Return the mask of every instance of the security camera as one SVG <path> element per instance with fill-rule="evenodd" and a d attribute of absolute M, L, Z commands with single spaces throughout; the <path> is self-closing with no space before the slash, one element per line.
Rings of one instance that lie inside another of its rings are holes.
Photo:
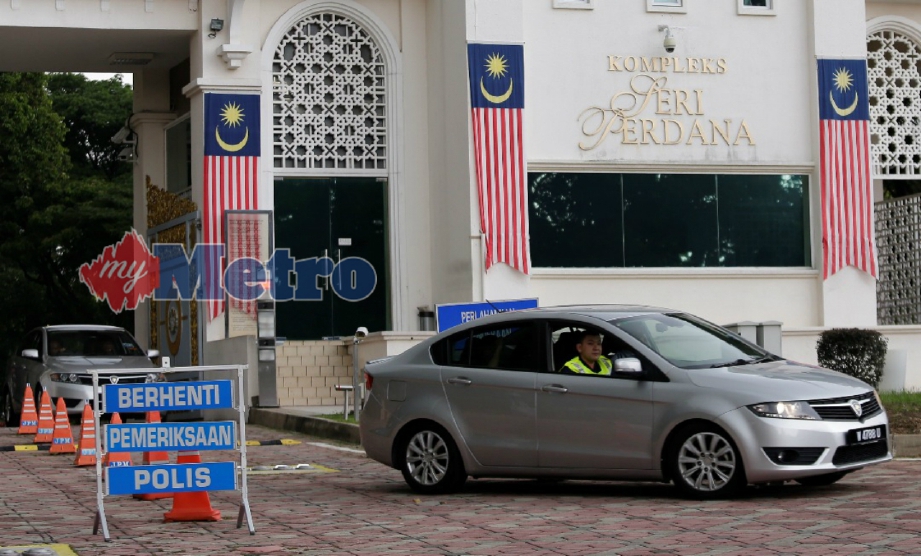
<path fill-rule="evenodd" d="M 116 144 L 120 144 L 124 143 L 131 133 L 130 129 L 127 127 L 122 127 L 113 137 L 112 135 L 111 141 Z"/>
<path fill-rule="evenodd" d="M 670 35 L 667 35 L 664 40 L 663 45 L 667 53 L 671 53 L 675 51 L 677 43 L 674 37 Z"/>
<path fill-rule="evenodd" d="M 665 32 L 665 37 L 663 43 L 664 50 L 668 53 L 672 53 L 676 50 L 677 42 L 673 35 L 670 27 L 666 25 L 660 25 L 659 30 Z"/>
<path fill-rule="evenodd" d="M 363 338 L 367 336 L 369 332 L 367 328 L 365 327 L 358 327 L 355 333 L 355 337 L 358 338 Z"/>

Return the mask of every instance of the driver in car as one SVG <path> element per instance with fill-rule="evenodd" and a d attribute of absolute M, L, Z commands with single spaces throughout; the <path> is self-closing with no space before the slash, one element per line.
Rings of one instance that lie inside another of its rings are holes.
<path fill-rule="evenodd" d="M 583 374 L 599 376 L 611 376 L 613 366 L 610 359 L 602 354 L 602 337 L 600 333 L 586 329 L 579 334 L 579 340 L 576 346 L 577 356 L 565 363 L 560 372 L 571 374 Z"/>

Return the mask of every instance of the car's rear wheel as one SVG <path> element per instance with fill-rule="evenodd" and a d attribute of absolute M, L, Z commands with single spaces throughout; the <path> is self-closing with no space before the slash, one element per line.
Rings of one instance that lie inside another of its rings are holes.
<path fill-rule="evenodd" d="M 20 421 L 19 414 L 14 411 L 13 404 L 13 398 L 12 394 L 8 388 L 5 388 L 0 396 L 0 420 L 8 427 L 14 427 L 18 426 Z"/>
<path fill-rule="evenodd" d="M 467 477 L 459 451 L 448 433 L 442 428 L 432 423 L 418 426 L 402 437 L 403 441 L 399 449 L 401 456 L 401 471 L 406 482 L 414 491 L 425 494 L 445 493 L 455 491 L 463 485 Z"/>
<path fill-rule="evenodd" d="M 745 486 L 747 482 L 742 461 L 738 450 L 727 433 L 715 426 L 701 423 L 688 426 L 678 432 L 671 443 L 671 452 L 668 457 L 671 477 L 674 483 L 685 495 L 698 499 L 711 499 L 727 497 L 737 493 Z"/>
<path fill-rule="evenodd" d="M 836 483 L 849 473 L 847 472 L 837 472 L 832 473 L 796 479 L 796 482 L 804 486 L 810 487 L 827 486 Z"/>

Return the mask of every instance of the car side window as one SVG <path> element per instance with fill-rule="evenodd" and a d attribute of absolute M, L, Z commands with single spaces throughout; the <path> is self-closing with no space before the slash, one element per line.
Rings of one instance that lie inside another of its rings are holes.
<path fill-rule="evenodd" d="M 511 323 L 500 326 L 478 328 L 448 338 L 445 356 L 446 364 L 455 366 L 500 369 L 505 370 L 540 372 L 544 370 L 541 355 L 538 323 Z"/>
<path fill-rule="evenodd" d="M 553 372 L 565 372 L 566 363 L 579 356 L 577 346 L 586 332 L 600 336 L 602 340 L 602 355 L 611 359 L 626 358 L 630 357 L 635 358 L 639 356 L 624 341 L 610 333 L 575 322 L 553 322 L 551 326 L 551 332 L 553 367 Z"/>

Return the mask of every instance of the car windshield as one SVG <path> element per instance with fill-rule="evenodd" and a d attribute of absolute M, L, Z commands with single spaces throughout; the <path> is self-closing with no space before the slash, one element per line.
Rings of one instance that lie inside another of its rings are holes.
<path fill-rule="evenodd" d="M 635 338 L 677 367 L 688 369 L 713 368 L 777 360 L 778 358 L 745 341 L 739 336 L 705 321 L 684 313 L 652 314 L 634 316 L 608 322 Z"/>
<path fill-rule="evenodd" d="M 144 352 L 138 345 L 130 334 L 121 330 L 79 330 L 53 331 L 49 330 L 47 334 L 48 338 L 48 356 L 79 356 L 102 357 L 144 356 Z"/>

